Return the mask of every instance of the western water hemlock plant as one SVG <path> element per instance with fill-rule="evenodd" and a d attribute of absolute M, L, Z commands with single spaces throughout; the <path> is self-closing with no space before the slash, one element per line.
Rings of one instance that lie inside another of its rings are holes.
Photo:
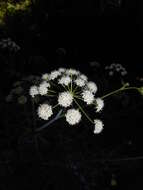
<path fill-rule="evenodd" d="M 31 0 L 1 0 L 0 3 L 0 24 L 3 24 L 1 25 L 5 24 L 5 20 L 7 16 L 12 16 L 16 14 L 18 12 L 24 12 L 28 10 L 29 10 L 29 9 L 31 6 L 33 1 Z"/>
<path fill-rule="evenodd" d="M 41 79 L 38 85 L 32 85 L 29 91 L 29 93 L 32 99 L 34 105 L 34 100 L 37 96 L 41 99 L 40 103 L 37 107 L 36 111 L 39 118 L 42 120 L 48 121 L 41 127 L 34 129 L 38 132 L 44 129 L 60 118 L 64 118 L 68 124 L 66 125 L 73 126 L 77 126 L 81 121 L 84 116 L 94 127 L 94 134 L 98 134 L 102 132 L 104 125 L 102 120 L 96 117 L 101 113 L 102 109 L 103 111 L 104 103 L 105 99 L 111 95 L 119 93 L 123 91 L 132 90 L 136 90 L 142 94 L 142 88 L 136 87 L 131 87 L 127 82 L 120 88 L 114 91 L 100 97 L 97 97 L 96 94 L 98 90 L 97 84 L 93 81 L 89 81 L 87 76 L 83 74 L 79 71 L 72 69 L 59 68 L 58 70 L 55 70 L 50 73 L 46 73 L 42 75 Z M 94 115 L 93 119 L 90 115 Z"/>

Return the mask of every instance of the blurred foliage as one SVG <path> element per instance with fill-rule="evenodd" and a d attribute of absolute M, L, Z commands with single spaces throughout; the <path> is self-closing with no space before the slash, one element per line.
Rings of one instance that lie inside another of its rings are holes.
<path fill-rule="evenodd" d="M 0 24 L 3 24 L 1 25 L 5 24 L 5 21 L 6 17 L 15 15 L 18 12 L 24 12 L 28 10 L 30 9 L 28 8 L 30 8 L 32 4 L 32 0 L 18 0 L 20 1 L 14 0 L 3 0 L 5 1 L 1 1 L 0 4 Z"/>

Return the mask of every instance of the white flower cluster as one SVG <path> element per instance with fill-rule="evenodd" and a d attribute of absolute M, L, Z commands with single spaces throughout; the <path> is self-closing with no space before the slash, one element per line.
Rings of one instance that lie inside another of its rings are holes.
<path fill-rule="evenodd" d="M 39 117 L 45 120 L 46 120 L 50 119 L 48 118 L 51 117 L 53 113 L 52 108 L 50 105 L 46 104 L 41 104 L 43 105 L 40 105 L 38 109 L 38 113 Z"/>
<path fill-rule="evenodd" d="M 94 133 L 97 134 L 101 132 L 103 128 L 103 122 L 97 119 L 92 120 L 88 115 L 85 110 L 88 109 L 85 107 L 89 106 L 94 108 L 96 109 L 93 109 L 96 115 L 96 112 L 100 113 L 102 110 L 104 106 L 104 102 L 101 98 L 97 97 L 96 99 L 95 95 L 98 89 L 96 83 L 89 81 L 87 76 L 74 69 L 70 69 L 60 68 L 57 70 L 55 70 L 50 73 L 46 73 L 41 76 L 41 83 L 40 81 L 38 85 L 31 86 L 29 93 L 33 99 L 36 96 L 44 96 L 47 102 L 51 102 L 50 104 L 48 103 L 43 102 L 43 104 L 40 104 L 37 112 L 39 117 L 44 120 L 49 120 L 49 118 L 53 115 L 55 110 L 59 107 L 62 109 L 62 113 L 65 117 L 66 121 L 71 125 L 75 125 L 79 123 L 80 122 L 83 115 L 91 122 L 95 125 L 95 128 Z"/>
<path fill-rule="evenodd" d="M 122 77 L 123 76 L 127 75 L 127 72 L 125 68 L 120 64 L 118 64 L 114 63 L 110 65 L 105 67 L 105 69 L 106 71 L 107 69 L 109 76 L 113 76 L 115 73 L 119 73 Z"/>
<path fill-rule="evenodd" d="M 58 99 L 58 104 L 62 106 L 63 107 L 68 107 L 72 104 L 73 100 L 73 97 L 71 93 L 66 91 L 61 93 L 60 92 Z"/>
<path fill-rule="evenodd" d="M 33 98 L 37 95 L 43 95 L 41 96 L 46 95 L 47 95 L 48 91 L 48 88 L 50 88 L 50 83 L 46 82 L 47 81 L 42 81 L 39 85 L 39 86 L 34 85 L 33 87 L 32 85 L 29 91 L 29 93 Z"/>
<path fill-rule="evenodd" d="M 20 50 L 20 46 L 18 46 L 15 42 L 10 39 L 12 38 L 5 38 L 7 39 L 2 39 L 0 42 L 0 47 L 3 49 L 7 49 L 12 52 L 18 52 L 16 51 Z"/>

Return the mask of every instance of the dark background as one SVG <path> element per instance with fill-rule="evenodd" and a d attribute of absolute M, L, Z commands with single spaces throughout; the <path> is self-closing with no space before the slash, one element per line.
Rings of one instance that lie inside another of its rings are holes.
<path fill-rule="evenodd" d="M 71 0 L 67 1 L 61 0 L 46 1 L 42 0 L 37 3 L 35 7 L 33 7 L 31 14 L 24 17 L 17 16 L 13 19 L 8 20 L 6 35 L 10 35 L 23 49 L 23 52 L 27 54 L 29 53 L 39 55 L 50 55 L 52 58 L 55 52 L 55 47 L 70 47 L 67 52 L 70 58 L 75 56 L 74 61 L 78 59 L 90 59 L 95 58 L 104 62 L 111 62 L 115 60 L 127 65 L 134 71 L 136 68 L 139 72 L 142 68 L 142 45 L 143 39 L 142 34 L 143 30 L 142 19 L 142 7 L 141 2 L 130 0 L 105 0 L 75 1 Z M 70 48 L 72 47 L 79 47 L 77 48 Z"/>
<path fill-rule="evenodd" d="M 29 146 L 22 144 L 19 149 L 17 142 L 22 132 L 21 128 L 26 126 L 23 114 L 24 108 L 15 104 L 6 104 L 5 97 L 11 89 L 13 83 L 22 77 L 33 74 L 39 75 L 62 66 L 67 67 L 74 67 L 79 69 L 89 76 L 91 80 L 97 79 L 104 92 L 120 87 L 120 81 L 104 79 L 103 68 L 108 65 L 114 62 L 120 63 L 127 68 L 129 75 L 127 80 L 134 85 L 142 85 L 141 81 L 139 84 L 135 77 L 142 77 L 143 65 L 142 49 L 143 35 L 143 15 L 141 2 L 133 0 L 48 0 L 39 0 L 29 14 L 23 15 L 19 14 L 12 18 L 8 18 L 5 26 L 1 27 L 0 34 L 1 38 L 11 37 L 21 48 L 18 53 L 13 54 L 0 50 L 0 64 L 1 73 L 0 77 L 1 93 L 1 110 L 0 108 L 2 126 L 0 133 L 1 162 L 0 163 L 0 176 L 3 181 L 0 186 L 0 190 L 8 190 L 12 187 L 16 189 L 31 189 L 44 190 L 48 189 L 53 190 L 76 189 L 88 190 L 97 189 L 105 190 L 116 189 L 138 189 L 142 187 L 142 181 L 143 177 L 142 172 L 143 166 L 142 157 L 143 153 L 142 148 L 142 117 L 143 99 L 136 93 L 112 97 L 106 105 L 103 115 L 105 122 L 105 131 L 99 136 L 95 137 L 91 131 L 87 128 L 89 124 L 83 124 L 83 128 L 75 129 L 68 129 L 64 127 L 62 123 L 58 123 L 44 134 L 48 142 L 47 146 L 40 145 L 41 155 L 47 159 L 42 162 L 36 152 L 33 145 Z M 116 178 L 117 185 L 111 185 L 112 178 Z M 90 63 L 92 62 L 96 63 L 94 69 Z M 110 163 L 109 159 L 117 161 Z M 108 160 L 106 164 L 102 159 Z M 97 158 L 98 162 L 94 162 Z"/>

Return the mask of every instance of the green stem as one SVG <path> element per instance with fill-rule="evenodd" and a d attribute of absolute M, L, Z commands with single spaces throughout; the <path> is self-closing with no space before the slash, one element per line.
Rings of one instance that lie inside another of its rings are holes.
<path fill-rule="evenodd" d="M 66 85 L 62 85 L 67 92 L 69 90 L 64 86 Z"/>
<path fill-rule="evenodd" d="M 68 85 L 67 88 L 68 86 L 68 91 L 71 92 L 71 90 L 69 86 L 69 83 Z"/>
<path fill-rule="evenodd" d="M 73 91 L 73 93 L 75 93 L 78 87 L 79 86 L 76 86 Z"/>
<path fill-rule="evenodd" d="M 78 96 L 74 95 L 74 97 L 83 101 L 83 99 Z"/>
<path fill-rule="evenodd" d="M 95 123 L 92 121 L 92 120 L 86 113 L 76 100 L 74 99 L 75 102 L 79 108 L 89 121 L 93 124 Z"/>
<path fill-rule="evenodd" d="M 57 105 L 53 106 L 53 109 L 57 107 L 59 104 L 55 104 Z"/>
<path fill-rule="evenodd" d="M 55 91 L 51 90 L 48 89 L 49 92 L 57 93 Z"/>
<path fill-rule="evenodd" d="M 138 88 L 136 87 L 126 87 L 125 86 L 121 87 L 121 88 L 107 94 L 101 97 L 101 99 L 103 99 L 107 97 L 118 93 L 122 91 L 129 90 L 138 90 Z"/>

